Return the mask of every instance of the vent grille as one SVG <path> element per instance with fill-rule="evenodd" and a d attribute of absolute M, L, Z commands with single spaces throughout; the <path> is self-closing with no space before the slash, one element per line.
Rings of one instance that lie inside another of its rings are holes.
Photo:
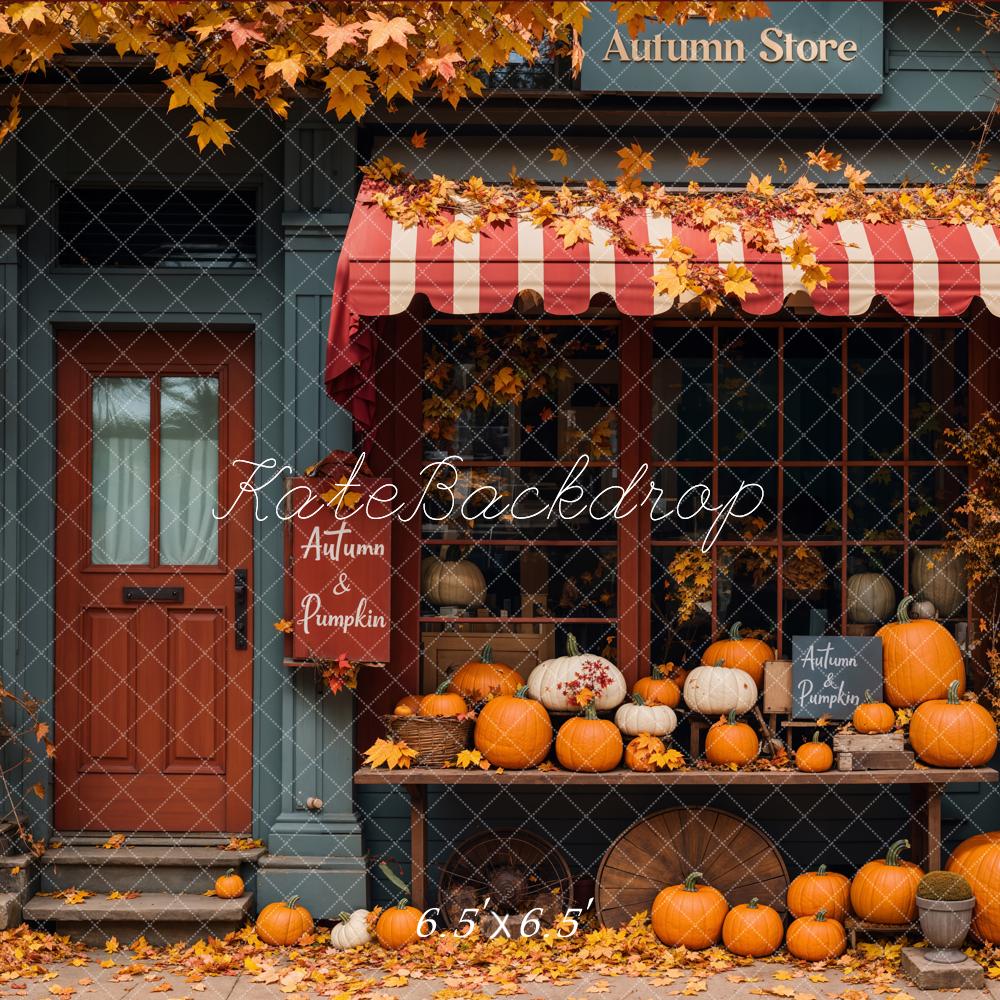
<path fill-rule="evenodd" d="M 152 188 L 86 188 L 65 189 L 58 202 L 59 251 L 57 257 L 59 266 L 190 268 L 230 269 L 254 266 L 257 254 L 255 195 L 254 190 L 231 190 Z"/>

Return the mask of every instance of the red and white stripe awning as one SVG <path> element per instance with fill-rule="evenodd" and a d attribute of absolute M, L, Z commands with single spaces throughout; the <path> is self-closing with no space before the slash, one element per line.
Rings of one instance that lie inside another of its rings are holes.
<path fill-rule="evenodd" d="M 547 314 L 583 314 L 597 295 L 610 296 L 624 315 L 649 316 L 664 313 L 676 304 L 670 297 L 654 294 L 652 273 L 663 264 L 646 255 L 628 255 L 606 243 L 606 231 L 592 224 L 593 243 L 579 243 L 568 249 L 550 227 L 538 228 L 525 221 L 475 234 L 471 243 L 447 242 L 434 246 L 430 227 L 404 228 L 367 200 L 362 189 L 337 263 L 325 377 L 329 394 L 352 412 L 363 428 L 373 423 L 375 392 L 372 380 L 376 325 L 368 319 L 404 313 L 416 295 L 423 295 L 437 312 L 467 315 L 501 313 L 511 309 L 518 294 L 530 290 L 541 297 Z M 832 281 L 810 293 L 813 307 L 824 316 L 858 315 L 867 312 L 878 295 L 902 315 L 918 317 L 954 316 L 965 312 L 974 297 L 980 297 L 991 313 L 1000 316 L 1000 226 L 947 225 L 934 220 L 915 219 L 889 225 L 847 221 L 794 231 L 786 222 L 773 223 L 779 245 L 787 247 L 800 232 L 816 247 L 817 260 L 831 269 Z M 716 245 L 703 231 L 672 225 L 672 221 L 646 212 L 622 221 L 638 244 L 656 244 L 675 235 L 701 262 L 749 264 L 757 288 L 740 306 L 747 314 L 762 315 L 779 311 L 788 296 L 806 290 L 785 255 L 747 249 L 737 226 L 734 241 Z"/>

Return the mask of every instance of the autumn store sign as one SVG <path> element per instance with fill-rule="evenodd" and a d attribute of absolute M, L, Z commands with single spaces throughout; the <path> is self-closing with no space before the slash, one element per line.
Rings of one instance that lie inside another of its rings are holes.
<path fill-rule="evenodd" d="M 608 4 L 596 4 L 582 34 L 585 53 L 581 89 L 596 91 L 619 90 L 641 92 L 666 91 L 696 93 L 791 95 L 795 94 L 872 95 L 882 91 L 882 4 L 866 2 L 770 3 L 771 17 L 713 24 L 697 17 L 680 26 L 652 27 L 633 38 L 625 25 L 620 27 Z"/>

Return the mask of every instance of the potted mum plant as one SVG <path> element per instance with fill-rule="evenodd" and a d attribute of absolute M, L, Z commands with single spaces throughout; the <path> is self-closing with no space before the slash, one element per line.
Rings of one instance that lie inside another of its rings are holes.
<path fill-rule="evenodd" d="M 961 949 L 969 931 L 976 901 L 970 885 L 964 877 L 956 873 L 941 871 L 933 871 L 923 876 L 919 884 L 916 899 L 921 930 L 931 946 L 926 953 L 927 960 L 944 964 L 952 964 L 962 962 L 965 956 Z"/>

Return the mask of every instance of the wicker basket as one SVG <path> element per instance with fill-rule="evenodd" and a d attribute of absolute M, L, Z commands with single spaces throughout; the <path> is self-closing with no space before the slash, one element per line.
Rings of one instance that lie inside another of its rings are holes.
<path fill-rule="evenodd" d="M 389 738 L 394 741 L 403 740 L 413 749 L 417 751 L 415 765 L 427 767 L 442 767 L 447 762 L 453 761 L 460 751 L 469 746 L 473 720 L 459 720 L 455 718 L 410 716 L 404 717 L 384 716 Z"/>

